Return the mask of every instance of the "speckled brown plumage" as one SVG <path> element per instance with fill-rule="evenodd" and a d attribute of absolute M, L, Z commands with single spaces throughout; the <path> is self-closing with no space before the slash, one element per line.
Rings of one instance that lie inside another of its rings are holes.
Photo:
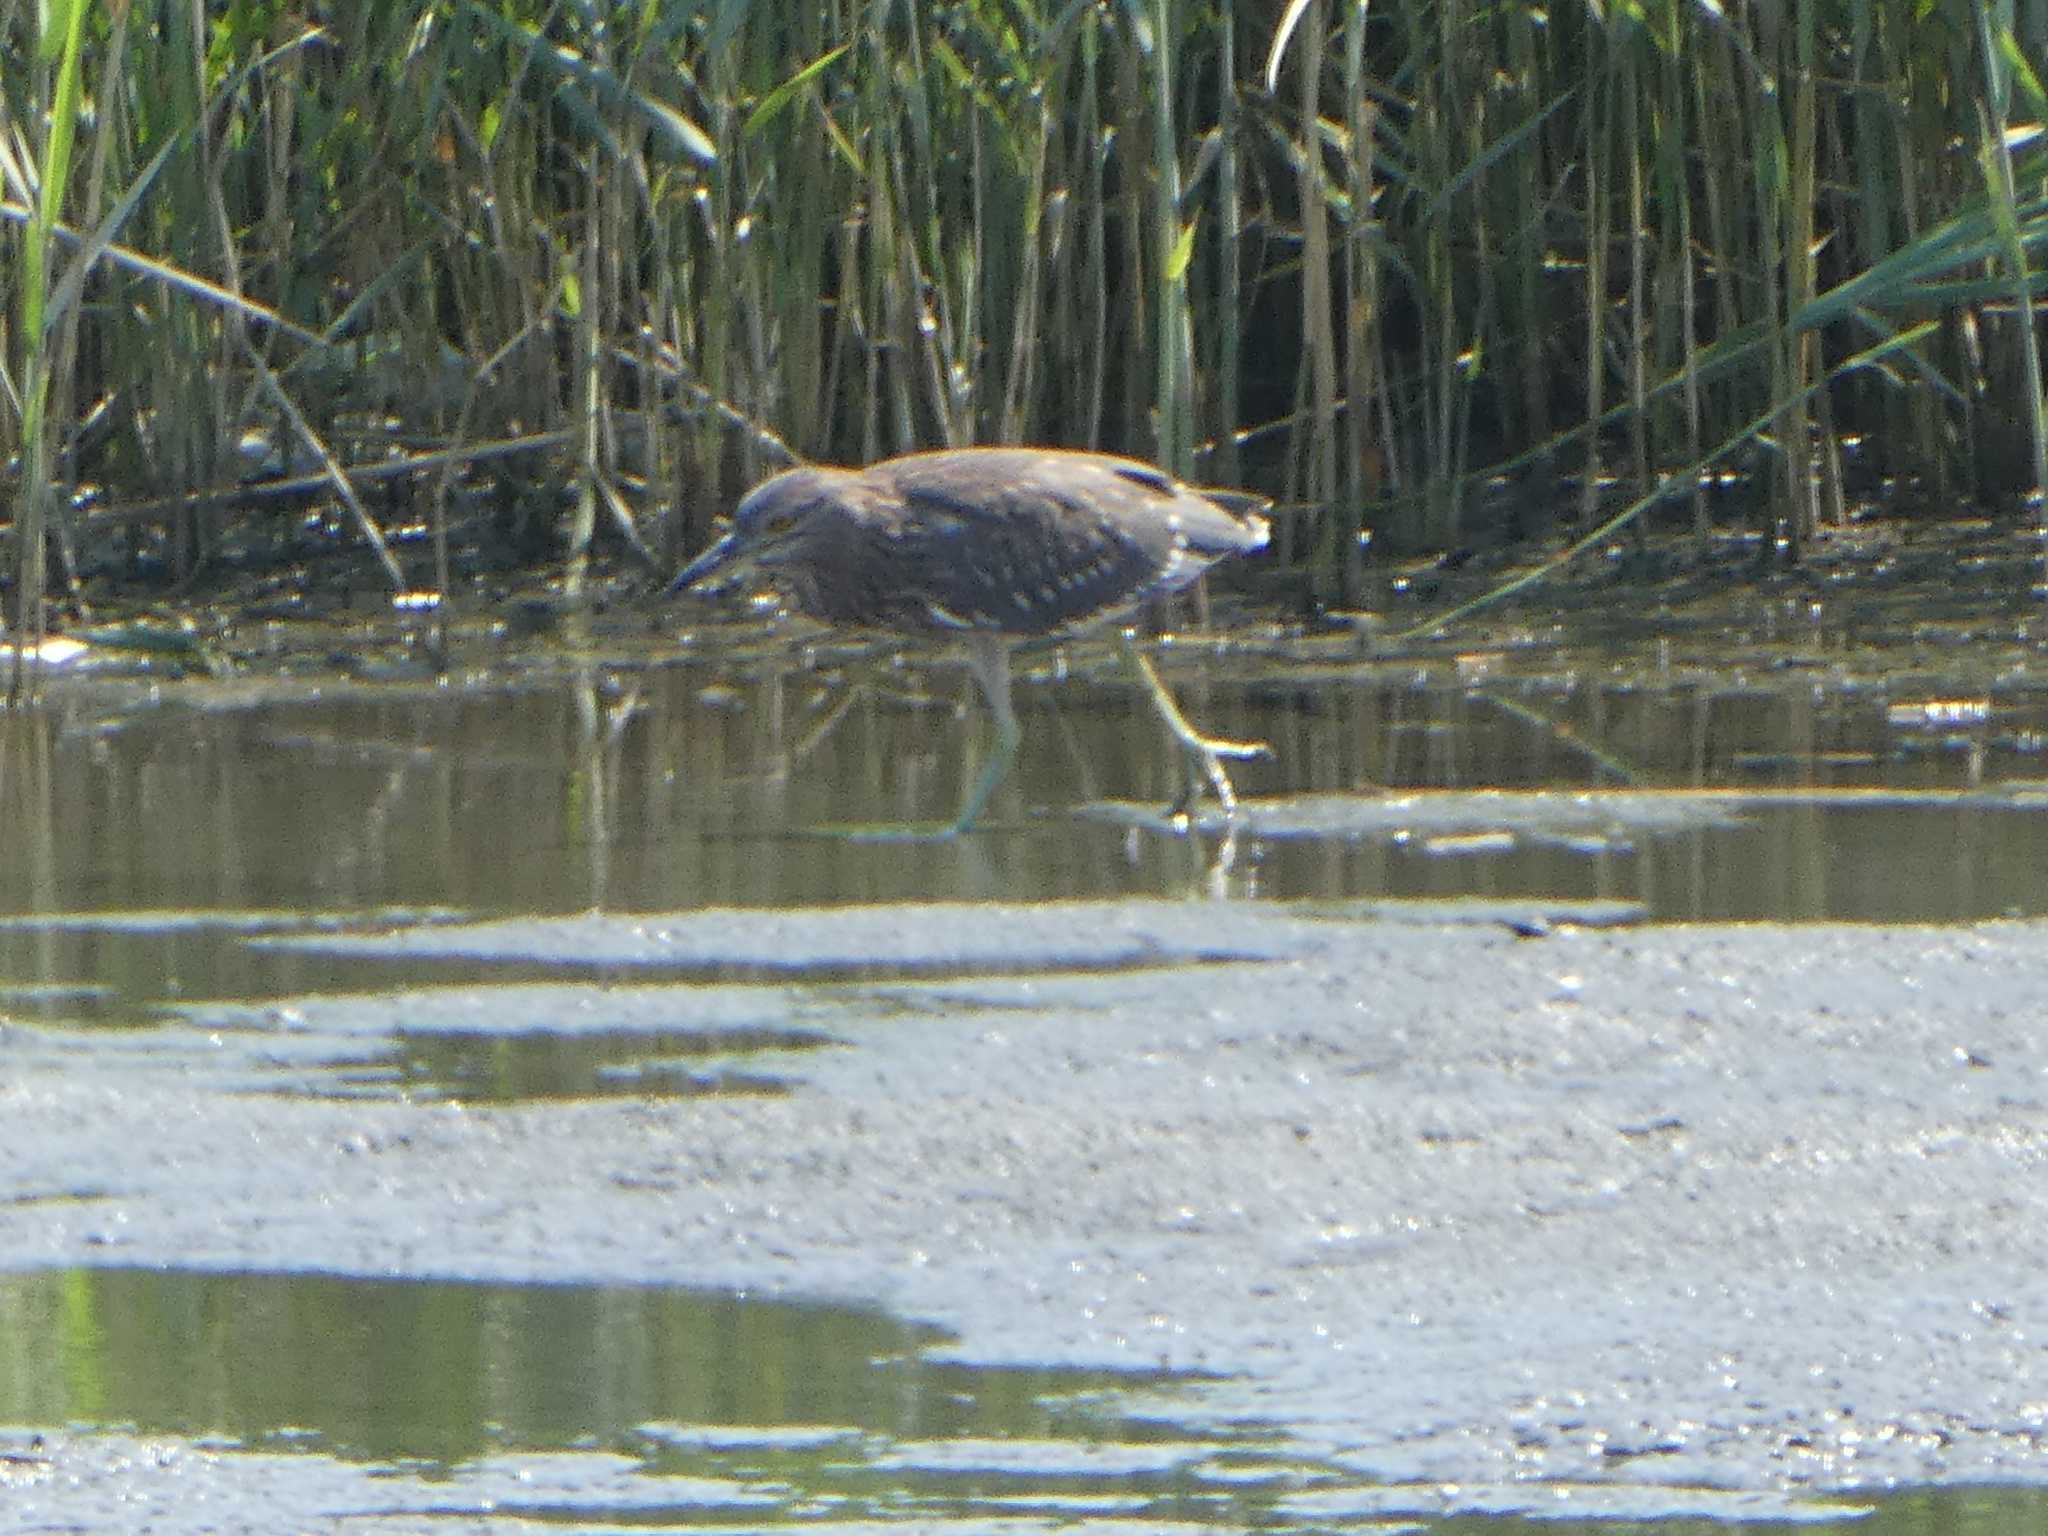
<path fill-rule="evenodd" d="M 792 608 L 828 622 L 924 633 L 990 632 L 1024 638 L 1059 634 L 1128 612 L 1150 598 L 1188 585 L 1219 558 L 1261 548 L 1268 538 L 1262 500 L 1242 493 L 1184 487 L 1150 465 L 1106 455 L 1049 449 L 983 448 L 918 453 L 880 462 L 861 471 L 806 466 L 777 475 L 742 499 L 731 533 L 679 576 L 676 586 L 689 586 L 738 561 L 753 564 Z"/>

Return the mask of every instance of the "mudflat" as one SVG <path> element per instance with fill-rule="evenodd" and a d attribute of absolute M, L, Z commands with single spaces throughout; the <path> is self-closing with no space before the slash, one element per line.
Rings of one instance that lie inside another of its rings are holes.
<path fill-rule="evenodd" d="M 255 941 L 470 968 L 465 980 L 280 1002 L 196 1005 L 147 1035 L 0 1026 L 0 1268 L 125 1264 L 500 1279 L 639 1281 L 871 1302 L 952 1331 L 959 1358 L 1203 1372 L 1176 1416 L 1263 1421 L 1370 1478 L 1488 1484 L 1532 1478 L 1764 1491 L 2048 1476 L 2048 926 L 1583 926 L 1530 911 L 1182 902 L 859 907 L 526 920 Z M 392 1034 L 525 1033 L 538 1028 L 724 1031 L 777 1077 L 781 1092 L 464 1104 L 428 1097 L 344 1100 L 300 1089 Z"/>

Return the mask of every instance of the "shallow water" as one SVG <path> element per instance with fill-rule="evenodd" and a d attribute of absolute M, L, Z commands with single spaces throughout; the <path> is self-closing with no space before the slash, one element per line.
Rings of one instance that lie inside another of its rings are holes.
<path fill-rule="evenodd" d="M 1375 1484 L 1347 1468 L 1339 1447 L 1323 1458 L 1279 1441 L 1257 1424 L 1200 1432 L 1175 1423 L 1176 1377 L 1024 1369 L 972 1369 L 930 1358 L 943 1336 L 861 1310 L 632 1287 L 482 1285 L 110 1269 L 0 1277 L 0 1424 L 48 1424 L 154 1442 L 159 1460 L 184 1445 L 213 1456 L 220 1516 L 262 1496 L 236 1485 L 237 1471 L 284 1453 L 320 1488 L 328 1518 L 538 1521 L 553 1529 L 651 1528 L 1039 1530 L 1083 1521 L 1138 1533 L 1214 1528 L 1386 1530 L 1390 1521 L 1450 1532 L 1502 1530 L 1505 1510 L 1541 1516 L 1543 1531 L 1619 1531 L 1652 1519 L 1663 1532 L 1705 1531 L 1735 1518 L 1890 1536 L 1933 1530 L 1991 1536 L 2039 1530 L 2048 1494 L 1964 1489 L 1865 1499 L 1786 1497 L 1559 1480 L 1527 1488 Z M 65 1490 L 50 1487 L 73 1442 L 57 1447 L 0 1432 L 11 1499 L 0 1520 L 65 1510 Z M 96 1498 L 99 1467 L 86 1468 L 80 1500 Z"/>
<path fill-rule="evenodd" d="M 1027 736 L 1016 769 L 976 835 L 950 843 L 852 842 L 833 829 L 902 826 L 948 817 L 986 736 L 985 716 L 960 670 L 874 663 L 745 679 L 697 665 L 623 665 L 507 686 L 323 685 L 223 698 L 194 683 L 154 698 L 59 694 L 47 708 L 0 718 L 0 820 L 9 830 L 0 912 L 351 912 L 390 907 L 503 913 L 940 899 L 1005 900 L 1204 893 L 1273 899 L 1484 896 L 1637 901 L 1653 918 L 1946 920 L 2048 911 L 2048 690 L 2012 680 L 1878 685 L 1847 671 L 1766 680 L 1598 678 L 1554 660 L 1520 678 L 1501 657 L 1406 665 L 1189 657 L 1169 672 L 1204 729 L 1272 744 L 1273 758 L 1237 768 L 1246 829 L 1219 860 L 1220 839 L 1146 827 L 1177 791 L 1177 765 L 1140 695 L 1086 652 L 1089 674 L 1057 678 L 1055 653 L 1018 690 Z"/>

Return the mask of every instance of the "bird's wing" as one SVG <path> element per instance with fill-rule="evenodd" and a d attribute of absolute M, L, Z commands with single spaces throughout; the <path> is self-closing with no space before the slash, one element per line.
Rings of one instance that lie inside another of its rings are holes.
<path fill-rule="evenodd" d="M 1163 553 L 1132 537 L 1111 499 L 1051 476 L 1024 476 L 1003 481 L 956 485 L 940 477 L 901 486 L 904 512 L 893 535 L 915 572 L 920 595 L 935 621 L 948 627 L 993 628 L 1021 634 L 1047 634 L 1071 628 L 1134 605 L 1150 591 L 1162 570 Z"/>
<path fill-rule="evenodd" d="M 1147 491 L 1171 499 L 1180 493 L 1179 484 L 1162 470 L 1138 461 L 1117 461 L 1106 466 L 1106 471 Z"/>

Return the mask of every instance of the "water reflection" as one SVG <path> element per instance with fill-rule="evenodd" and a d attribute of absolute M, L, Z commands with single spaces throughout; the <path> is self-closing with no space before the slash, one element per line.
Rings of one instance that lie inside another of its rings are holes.
<path fill-rule="evenodd" d="M 504 1449 L 612 1449 L 647 1455 L 651 1435 L 672 1463 L 688 1427 L 828 1429 L 841 1442 L 832 1459 L 855 1455 L 863 1435 L 904 1442 L 929 1437 L 1162 1438 L 1155 1426 L 1099 1424 L 1060 1400 L 1102 1389 L 1115 1379 L 1078 1372 L 970 1370 L 922 1358 L 944 1335 L 869 1312 L 646 1287 L 453 1284 L 265 1274 L 211 1274 L 105 1269 L 0 1277 L 0 1423 L 100 1425 L 262 1446 L 277 1442 L 349 1456 L 449 1464 Z"/>
<path fill-rule="evenodd" d="M 709 1034 L 673 1030 L 571 1036 L 535 1033 L 493 1038 L 411 1035 L 395 1050 L 396 1058 L 378 1069 L 336 1075 L 342 1090 L 378 1095 L 401 1091 L 411 1096 L 503 1103 L 616 1096 L 638 1099 L 716 1095 L 776 1095 L 788 1092 L 791 1080 L 784 1070 L 794 1058 L 779 1053 L 815 1049 L 829 1043 L 825 1036 L 732 1031 Z"/>
<path fill-rule="evenodd" d="M 1669 1536 L 1706 1536 L 1748 1519 L 1865 1536 L 2013 1536 L 2040 1528 L 2048 1495 L 2023 1489 L 1926 1491 L 1849 1504 L 1784 1495 L 1632 1485 L 1626 1477 L 1463 1486 L 1383 1484 L 1285 1445 L 1254 1426 L 1195 1430 L 1172 1419 L 1176 1378 L 1039 1369 L 967 1369 L 928 1358 L 941 1335 L 870 1312 L 642 1287 L 460 1284 L 255 1274 L 77 1270 L 0 1277 L 0 1425 L 70 1427 L 63 1447 L 0 1431 L 5 1477 L 45 1517 L 136 1497 L 180 1440 L 212 1448 L 205 1515 L 247 1524 L 312 1501 L 323 1522 L 410 1513 L 462 1518 L 466 1529 L 560 1525 L 984 1531 L 1001 1522 L 1110 1524 L 1133 1534 L 1191 1529 L 1383 1530 L 1390 1519 L 1444 1533 L 1499 1533 L 1505 1516 L 1541 1514 L 1546 1532 L 1617 1535 L 1648 1519 Z M 41 1474 L 61 1463 L 84 1471 L 70 1500 Z M 338 1477 L 332 1459 L 368 1464 L 369 1477 Z M 92 1435 L 112 1441 L 113 1461 L 93 1460 Z M 136 1434 L 158 1442 L 146 1456 L 131 1452 Z M 1129 1392 L 1145 1394 L 1142 1417 L 1128 1411 Z"/>
<path fill-rule="evenodd" d="M 834 824 L 920 821 L 949 812 L 984 736 L 964 674 L 866 659 L 826 669 L 738 677 L 692 665 L 620 667 L 500 691 L 365 686 L 227 706 L 198 682 L 153 704 L 74 692 L 0 718 L 0 906 L 17 912 L 180 911 L 342 912 L 388 906 L 503 912 L 1205 893 L 1271 898 L 1452 895 L 1592 897 L 1644 902 L 1656 917 L 1948 919 L 2048 910 L 2048 820 L 2029 804 L 1925 796 L 2040 777 L 2048 702 L 2024 688 L 1898 692 L 1804 677 L 1762 685 L 1516 678 L 1480 664 L 1418 669 L 1282 658 L 1182 659 L 1172 676 L 1208 729 L 1273 743 L 1272 760 L 1243 765 L 1239 789 L 1283 812 L 1301 795 L 1377 805 L 1388 793 L 1480 788 L 1836 790 L 1864 785 L 1924 793 L 1920 800 L 1778 800 L 1740 807 L 1736 823 L 1559 847 L 1521 837 L 1514 822 L 1436 841 L 1370 828 L 1317 838 L 1243 839 L 1225 880 L 1214 879 L 1215 841 L 1138 831 L 1075 814 L 1094 799 L 1163 806 L 1178 787 L 1178 766 L 1141 699 L 1105 671 L 1020 686 L 1027 736 L 985 832 L 950 844 L 862 844 L 813 833 Z M 106 940 L 16 931 L 3 939 L 7 974 L 51 981 L 103 978 L 108 967 L 77 951 Z"/>

